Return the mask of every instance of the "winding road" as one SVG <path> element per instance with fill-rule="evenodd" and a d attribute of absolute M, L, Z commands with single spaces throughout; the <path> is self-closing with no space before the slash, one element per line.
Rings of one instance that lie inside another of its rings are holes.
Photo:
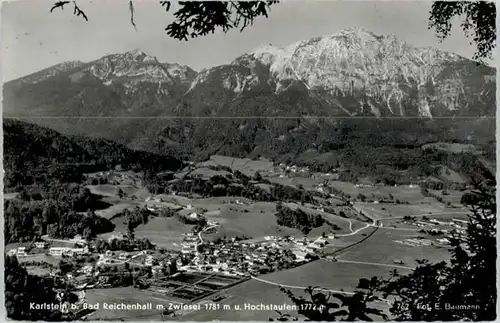
<path fill-rule="evenodd" d="M 372 223 L 356 230 L 352 230 L 352 221 L 348 219 L 344 219 L 349 222 L 349 230 L 352 232 L 345 234 L 339 234 L 334 236 L 339 237 L 346 237 L 355 235 L 368 228 L 372 227 L 378 229 L 402 230 L 407 231 L 417 231 L 420 229 L 398 228 L 390 228 L 376 225 L 378 221 L 383 220 L 405 218 L 403 216 L 375 219 L 366 214 L 364 215 L 372 220 Z M 406 266 L 389 264 L 358 261 L 352 261 L 348 260 L 336 259 L 336 261 L 340 263 L 353 264 L 384 267 L 409 270 L 413 270 L 416 268 Z M 251 279 L 268 284 L 293 289 L 299 289 L 304 290 L 309 286 L 302 286 L 282 284 L 256 277 L 251 275 Z M 442 212 L 440 213 L 428 213 L 415 215 L 411 215 L 417 217 L 438 215 L 461 214 L 467 214 L 467 212 Z M 339 290 L 333 290 L 321 288 L 314 288 L 317 290 L 338 293 L 348 295 L 354 295 L 354 292 L 347 292 Z M 367 240 L 375 231 L 364 239 L 342 249 L 343 250 L 363 242 Z M 380 299 L 378 300 L 389 304 L 390 301 L 386 299 Z"/>

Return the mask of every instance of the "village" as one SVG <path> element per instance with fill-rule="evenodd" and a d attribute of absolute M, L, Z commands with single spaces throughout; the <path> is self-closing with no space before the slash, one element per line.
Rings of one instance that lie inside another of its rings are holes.
<path fill-rule="evenodd" d="M 35 242 L 9 250 L 7 254 L 16 257 L 29 268 L 31 264 L 36 265 L 39 271 L 41 266 L 49 270 L 44 274 L 53 278 L 62 293 L 69 290 L 79 297 L 78 303 L 85 302 L 85 290 L 104 288 L 111 288 L 131 285 L 137 288 L 149 290 L 176 299 L 189 299 L 208 295 L 224 286 L 226 281 L 230 286 L 246 280 L 251 277 L 298 266 L 319 258 L 320 251 L 336 237 L 332 234 L 317 238 L 269 236 L 245 240 L 235 238 L 212 241 L 203 241 L 203 234 L 216 231 L 219 224 L 214 220 L 202 221 L 204 217 L 188 204 L 184 213 L 188 218 L 200 220 L 204 226 L 198 226 L 196 230 L 183 234 L 180 243 L 180 250 L 170 250 L 153 246 L 149 249 L 133 248 L 106 250 L 102 250 L 102 245 L 130 245 L 131 236 L 118 232 L 113 233 L 106 241 L 100 240 L 88 241 L 78 235 L 70 239 L 56 239 L 45 235 Z M 211 280 L 218 279 L 212 287 L 200 290 L 199 284 L 192 288 L 185 285 L 186 277 L 205 277 L 202 286 L 211 286 Z M 148 210 L 160 211 L 158 207 L 148 203 Z M 169 289 L 165 285 L 174 286 Z"/>
<path fill-rule="evenodd" d="M 449 248 L 453 237 L 465 238 L 465 220 L 442 221 L 427 217 L 399 216 L 384 218 L 369 212 L 372 206 L 383 211 L 387 208 L 407 207 L 405 201 L 392 197 L 392 193 L 372 194 L 367 192 L 376 191 L 376 186 L 368 184 L 356 184 L 351 187 L 360 194 L 346 193 L 330 185 L 338 176 L 335 168 L 328 173 L 311 172 L 309 168 L 281 164 L 265 172 L 259 168 L 259 172 L 271 180 L 250 180 L 255 186 L 266 187 L 272 180 L 287 185 L 293 181 L 300 191 L 316 192 L 314 199 L 307 202 L 297 200 L 269 203 L 264 211 L 255 206 L 265 204 L 243 196 L 203 199 L 192 192 L 188 193 L 174 190 L 160 194 L 147 192 L 127 193 L 124 188 L 136 185 L 137 175 L 119 170 L 91 174 L 89 185 L 95 194 L 101 194 L 117 205 L 127 205 L 127 209 L 111 208 L 95 212 L 101 216 L 114 217 L 125 223 L 128 221 L 124 213 L 146 214 L 157 223 L 171 221 L 188 232 L 164 233 L 160 231 L 160 236 L 174 236 L 169 246 L 153 244 L 148 238 L 156 236 L 149 231 L 140 238 L 130 231 L 118 230 L 90 239 L 77 235 L 70 239 L 59 239 L 45 235 L 30 243 L 23 243 L 7 251 L 8 255 L 16 256 L 27 269 L 38 275 L 53 277 L 56 290 L 63 294 L 70 292 L 78 297 L 78 304 L 88 303 L 88 294 L 104 292 L 113 294 L 115 289 L 128 288 L 156 295 L 172 303 L 183 304 L 209 300 L 216 302 L 223 298 L 221 291 L 263 275 L 295 269 L 318 260 L 333 263 L 349 263 L 349 260 L 338 258 L 335 251 L 341 250 L 344 243 L 342 238 L 370 232 L 379 228 L 414 231 L 414 235 L 409 238 L 394 237 L 391 242 L 411 248 L 420 247 Z M 292 211 L 299 210 L 305 214 L 319 215 L 330 221 L 313 234 L 306 234 L 295 229 L 292 234 L 276 231 L 270 234 L 256 234 L 225 237 L 223 230 L 233 224 L 224 217 L 238 216 L 242 219 L 253 217 L 274 223 L 278 204 Z M 205 172 L 213 177 L 223 173 L 202 165 L 195 170 Z M 390 265 L 407 265 L 407 259 L 394 258 L 386 260 Z M 409 185 L 400 188 L 416 192 L 420 189 Z M 348 184 L 334 182 L 349 189 Z M 78 315 L 89 315 L 88 310 Z M 192 174 L 192 179 L 200 175 Z"/>

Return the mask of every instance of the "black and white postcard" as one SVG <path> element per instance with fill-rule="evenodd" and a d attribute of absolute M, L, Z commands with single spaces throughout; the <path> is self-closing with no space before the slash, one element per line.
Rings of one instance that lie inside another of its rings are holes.
<path fill-rule="evenodd" d="M 496 153 L 496 11 L 495 2 L 403 1 L 236 1 L 179 2 L 141 0 L 3 1 L 1 3 L 1 53 L 3 136 L 3 214 L 5 319 L 21 321 L 495 321 L 497 300 Z"/>

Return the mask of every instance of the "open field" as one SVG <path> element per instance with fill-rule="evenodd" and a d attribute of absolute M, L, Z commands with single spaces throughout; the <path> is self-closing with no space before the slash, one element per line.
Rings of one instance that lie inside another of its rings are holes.
<path fill-rule="evenodd" d="M 20 263 L 31 262 L 31 261 L 40 262 L 44 262 L 52 264 L 52 265 L 57 266 L 61 258 L 57 258 L 50 255 L 48 255 L 41 253 L 43 254 L 37 254 L 20 257 L 18 259 Z"/>
<path fill-rule="evenodd" d="M 236 200 L 245 201 L 251 202 L 245 198 L 237 197 L 221 197 L 199 198 L 199 199 L 173 195 L 160 194 L 156 196 L 156 197 L 161 199 L 165 204 L 172 205 L 176 205 L 180 207 L 186 207 L 190 205 L 193 207 L 206 209 L 208 211 L 220 210 L 221 206 L 225 204 L 235 203 Z"/>
<path fill-rule="evenodd" d="M 347 247 L 348 249 L 352 245 L 361 241 L 377 229 L 374 227 L 368 227 L 355 234 L 337 235 L 335 239 L 328 239 L 329 243 L 322 249 L 324 254 L 331 254 L 333 251 L 335 254 L 340 254 Z"/>
<path fill-rule="evenodd" d="M 355 198 L 358 194 L 362 194 L 369 198 L 382 198 L 387 199 L 391 193 L 395 200 L 405 201 L 412 204 L 435 203 L 435 199 L 425 197 L 421 194 L 420 187 L 416 186 L 411 187 L 409 186 L 384 186 L 362 187 L 358 187 L 354 184 L 346 182 L 336 181 L 330 181 L 329 185 Z"/>
<path fill-rule="evenodd" d="M 106 184 L 106 185 L 87 185 L 92 194 L 98 195 L 103 197 L 102 201 L 111 205 L 107 208 L 95 211 L 96 215 L 109 219 L 113 218 L 117 214 L 123 212 L 126 208 L 131 209 L 137 206 L 143 205 L 144 203 L 126 198 L 118 198 L 118 192 L 121 187 L 125 193 L 128 189 L 130 191 L 133 189 L 128 186 L 122 188 L 123 186 Z M 134 188 L 133 190 L 137 191 L 139 190 Z"/>
<path fill-rule="evenodd" d="M 211 212 L 206 215 L 207 219 L 216 221 L 220 224 L 217 235 L 209 234 L 203 235 L 208 237 L 221 236 L 233 237 L 237 236 L 258 237 L 272 235 L 285 236 L 283 235 L 300 236 L 304 235 L 298 230 L 277 225 L 276 221 L 275 212 L 276 204 L 267 202 L 258 202 L 247 205 L 233 205 L 229 204 L 221 205 L 219 212 Z"/>
<path fill-rule="evenodd" d="M 192 227 L 191 225 L 184 224 L 173 217 L 168 218 L 160 217 L 154 217 L 149 219 L 147 224 L 139 225 L 134 231 L 136 238 L 148 238 L 152 243 L 162 247 L 177 250 L 180 248 L 181 239 L 183 233 L 190 232 Z M 105 233 L 98 236 L 102 239 L 107 239 L 118 232 L 123 234 L 127 232 L 127 227 L 122 217 L 112 219 L 111 223 L 115 224 L 115 228 L 113 232 Z"/>
<path fill-rule="evenodd" d="M 312 214 L 319 215 L 323 217 L 323 218 L 331 223 L 341 228 L 333 233 L 339 234 L 343 234 L 353 232 L 349 229 L 351 228 L 354 230 L 361 227 L 367 225 L 356 219 L 349 219 L 341 217 L 337 215 L 306 207 L 299 205 L 295 203 L 285 203 L 284 205 L 293 209 L 298 208 L 307 213 Z"/>
<path fill-rule="evenodd" d="M 393 240 L 401 240 L 415 238 L 423 235 L 417 232 L 392 230 L 381 228 L 365 242 L 348 249 L 344 252 L 342 252 L 336 257 L 339 259 L 354 261 L 377 263 L 393 265 L 395 260 L 403 260 L 404 266 L 415 267 L 417 259 L 427 259 L 432 262 L 437 262 L 449 259 L 450 256 L 447 248 L 440 248 L 432 246 L 416 246 L 414 247 L 397 243 Z"/>
<path fill-rule="evenodd" d="M 199 176 L 200 176 L 205 179 L 208 179 L 214 176 L 225 176 L 231 173 L 227 172 L 229 171 L 221 170 L 217 171 L 206 167 L 200 167 L 191 172 L 190 175 L 194 177 Z"/>
<path fill-rule="evenodd" d="M 362 212 L 375 219 L 394 218 L 416 215 L 422 215 L 427 214 L 429 218 L 434 218 L 433 214 L 448 214 L 458 216 L 458 213 L 467 213 L 468 210 L 456 208 L 447 208 L 441 204 L 436 202 L 432 204 L 410 205 L 398 204 L 384 204 L 362 203 L 355 203 L 354 206 L 355 209 Z"/>
<path fill-rule="evenodd" d="M 137 202 L 132 200 L 112 198 L 104 198 L 103 201 L 107 203 L 111 204 L 111 206 L 105 209 L 95 211 L 96 215 L 109 219 L 111 219 L 118 214 L 123 212 L 127 209 L 131 210 L 135 208 L 136 206 L 140 206 L 144 204 L 144 203 Z"/>
<path fill-rule="evenodd" d="M 461 200 L 462 196 L 467 192 L 463 191 L 450 190 L 446 189 L 448 190 L 444 190 L 448 194 L 443 194 L 443 190 L 433 190 L 429 190 L 429 192 L 442 198 L 445 203 L 450 203 L 453 205 L 461 206 Z"/>
<path fill-rule="evenodd" d="M 48 276 L 51 272 L 52 270 L 49 268 L 42 267 L 37 265 L 38 266 L 26 266 L 26 268 L 29 274 L 40 276 Z"/>
<path fill-rule="evenodd" d="M 312 190 L 316 187 L 315 186 L 323 182 L 323 179 L 319 178 L 305 177 L 287 177 L 289 176 L 281 177 L 273 176 L 271 177 L 266 177 L 271 183 L 275 183 L 287 186 L 297 187 L 301 185 L 307 190 Z"/>
<path fill-rule="evenodd" d="M 148 238 L 152 243 L 162 247 L 173 249 L 179 249 L 183 233 L 186 233 L 191 231 L 192 226 L 181 223 L 176 218 L 173 217 L 169 218 L 150 218 L 147 224 L 138 226 L 135 231 L 135 235 L 139 238 Z"/>
<path fill-rule="evenodd" d="M 199 166 L 214 166 L 218 165 L 230 167 L 233 171 L 238 170 L 244 174 L 248 176 L 253 176 L 256 171 L 263 172 L 267 172 L 273 168 L 273 164 L 270 160 L 264 159 L 254 160 L 246 158 L 236 158 L 224 156 L 215 155 L 210 157 L 210 160 L 200 163 Z"/>
<path fill-rule="evenodd" d="M 430 143 L 422 146 L 422 149 L 428 149 L 433 148 L 439 151 L 447 152 L 452 153 L 467 153 L 480 154 L 481 152 L 477 150 L 475 146 L 471 144 L 450 143 L 444 142 L 437 142 L 435 143 Z"/>
<path fill-rule="evenodd" d="M 151 195 L 146 188 L 134 185 L 122 185 L 104 184 L 102 185 L 87 185 L 87 188 L 94 194 L 103 196 L 108 197 L 118 197 L 118 193 L 120 188 L 126 196 L 131 196 L 133 195 L 140 199 L 144 199 Z"/>
<path fill-rule="evenodd" d="M 229 297 L 221 301 L 221 304 L 239 305 L 243 308 L 243 304 L 269 304 L 280 305 L 284 304 L 293 305 L 286 295 L 282 293 L 277 285 L 281 284 L 290 289 L 296 294 L 305 296 L 304 289 L 308 286 L 320 286 L 324 288 L 335 290 L 343 289 L 347 292 L 353 292 L 360 278 L 369 277 L 376 275 L 388 275 L 389 268 L 341 263 L 336 263 L 323 260 L 319 260 L 302 266 L 291 269 L 264 275 L 241 284 L 227 290 Z M 228 311 L 221 310 L 217 311 L 194 312 L 182 317 L 183 320 L 236 320 L 258 320 L 267 321 L 270 317 L 277 318 L 277 313 L 273 311 Z M 377 305 L 387 308 L 384 303 L 377 303 Z M 295 314 L 292 310 L 290 314 Z"/>

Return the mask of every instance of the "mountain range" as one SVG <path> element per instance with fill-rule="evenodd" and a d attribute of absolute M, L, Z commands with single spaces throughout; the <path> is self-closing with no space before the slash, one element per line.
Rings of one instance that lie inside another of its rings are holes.
<path fill-rule="evenodd" d="M 4 117 L 15 117 L 46 126 L 66 134 L 101 137 L 119 142 L 133 148 L 158 152 L 173 151 L 185 155 L 218 153 L 242 155 L 275 153 L 279 151 L 303 151 L 311 148 L 342 147 L 354 139 L 373 142 L 376 138 L 386 144 L 418 145 L 435 140 L 470 140 L 470 136 L 495 138 L 490 118 L 495 116 L 495 69 L 454 54 L 430 48 L 417 48 L 391 35 L 383 36 L 362 29 L 346 29 L 331 35 L 312 38 L 283 47 L 267 45 L 238 57 L 229 63 L 197 72 L 187 66 L 162 62 L 138 50 L 106 56 L 91 62 L 66 62 L 4 84 Z M 458 117 L 457 122 L 440 121 L 442 117 Z M 403 119 L 391 122 L 394 117 Z"/>

